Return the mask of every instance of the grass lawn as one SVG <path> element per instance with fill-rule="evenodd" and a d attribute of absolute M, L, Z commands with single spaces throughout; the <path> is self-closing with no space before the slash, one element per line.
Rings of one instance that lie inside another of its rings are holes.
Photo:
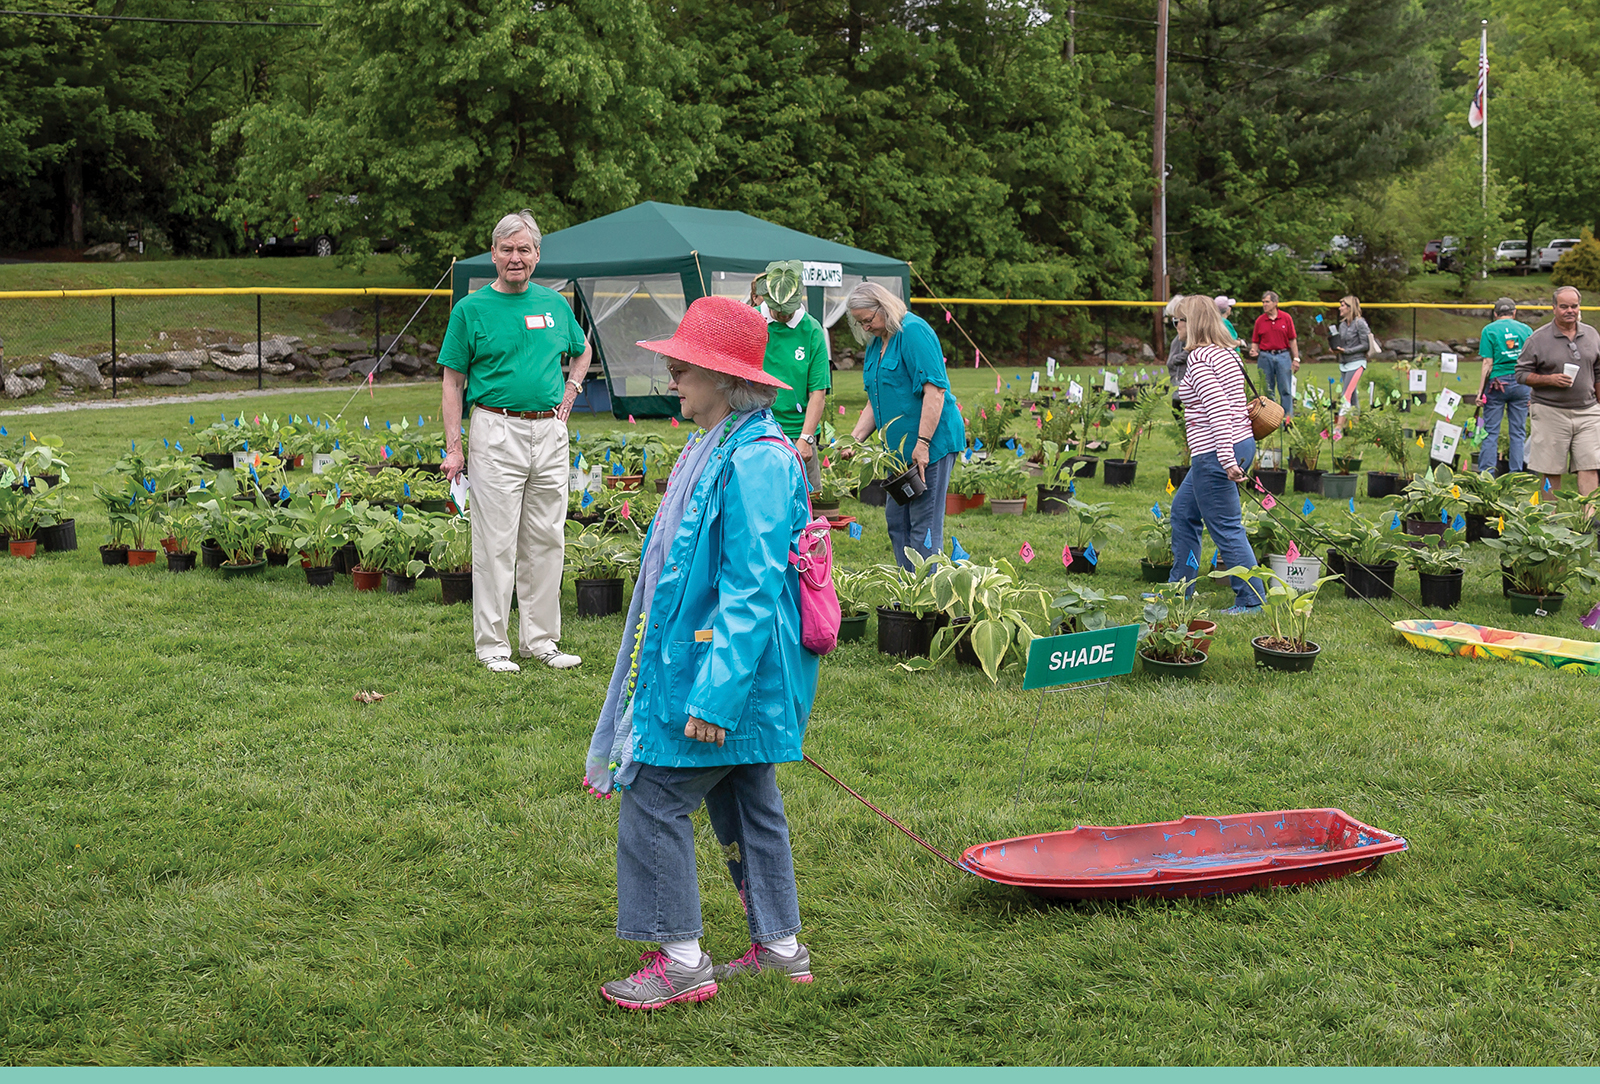
<path fill-rule="evenodd" d="M 0 632 L 13 647 L 0 686 L 0 1061 L 7 1063 L 664 1063 L 1592 1064 L 1600 1051 L 1600 786 L 1592 678 L 1417 652 L 1361 604 L 1330 591 L 1312 626 L 1324 650 L 1312 675 L 1270 675 L 1250 665 L 1260 618 L 1223 618 L 1205 679 L 1171 686 L 1134 674 L 1111 687 L 1099 752 L 1090 766 L 1100 699 L 1023 694 L 1015 672 L 995 686 L 964 667 L 913 676 L 859 643 L 826 658 L 806 750 L 945 851 L 1034 831 L 1278 808 L 1333 806 L 1408 838 L 1412 848 L 1366 876 L 1303 889 L 1153 904 L 1051 904 L 946 868 L 802 763 L 781 768 L 816 983 L 804 988 L 764 979 L 729 984 L 707 1004 L 636 1015 L 606 1006 L 595 987 L 635 966 L 636 948 L 613 937 L 615 806 L 584 795 L 581 763 L 621 633 L 621 619 L 567 620 L 562 645 L 586 657 L 576 672 L 489 676 L 473 660 L 468 609 L 440 606 L 434 580 L 398 597 L 306 588 L 298 570 L 272 569 L 261 583 L 99 565 L 102 520 L 80 505 L 78 553 L 0 560 Z M 28 419 L 66 438 L 82 493 L 127 443 L 182 435 L 191 407 L 169 405 Z M 981 511 L 952 518 L 946 528 L 978 559 L 1037 549 L 1029 576 L 1059 586 L 1060 521 Z M 743 917 L 702 819 L 701 877 L 709 951 L 720 961 L 746 949 Z M 1131 491 L 1087 483 L 1087 497 L 1112 500 L 1130 534 L 1161 499 L 1172 443 L 1154 438 Z M 1512 626 L 1489 551 L 1474 546 L 1461 619 Z M 435 389 L 382 389 L 352 408 L 374 419 L 437 413 Z M 847 566 L 888 560 L 882 513 L 852 505 L 867 531 L 837 544 Z M 1138 548 L 1131 538 L 1109 547 L 1095 581 L 1136 601 Z M 339 393 L 295 393 L 247 405 L 250 412 L 322 411 Z M 1576 620 L 1594 600 L 1575 597 L 1539 630 L 1592 641 Z M 863 398 L 858 375 L 842 373 L 838 398 L 852 419 Z M 955 382 L 968 395 L 993 379 L 965 369 Z M 1036 724 L 1021 802 L 1015 802 L 1024 749 Z M 366 688 L 387 694 L 371 707 L 351 701 Z"/>

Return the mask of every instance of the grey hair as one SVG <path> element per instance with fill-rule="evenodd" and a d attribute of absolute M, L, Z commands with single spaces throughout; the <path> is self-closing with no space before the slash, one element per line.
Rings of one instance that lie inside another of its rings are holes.
<path fill-rule="evenodd" d="M 1179 314 L 1180 307 L 1186 296 L 1179 293 L 1168 301 L 1164 309 L 1164 316 L 1169 320 L 1175 320 Z"/>
<path fill-rule="evenodd" d="M 906 304 L 882 286 L 869 281 L 865 281 L 853 287 L 846 300 L 846 310 L 879 313 L 885 316 L 885 328 L 890 337 L 900 333 L 907 310 Z"/>
<path fill-rule="evenodd" d="M 505 215 L 496 225 L 491 236 L 491 248 L 496 248 L 502 240 L 519 232 L 528 232 L 535 248 L 540 248 L 542 241 L 542 234 L 530 209 L 523 210 Z"/>
<path fill-rule="evenodd" d="M 736 376 L 711 370 L 705 370 L 712 378 L 715 388 L 726 397 L 730 410 L 737 414 L 742 414 L 772 406 L 777 397 L 778 389 L 775 385 L 757 384 Z"/>
<path fill-rule="evenodd" d="M 1555 302 L 1563 291 L 1570 291 L 1575 295 L 1580 305 L 1582 301 L 1582 295 L 1580 290 L 1574 286 L 1568 285 L 1564 285 L 1555 288 L 1552 294 L 1552 301 Z"/>
<path fill-rule="evenodd" d="M 1280 300 L 1280 296 L 1276 291 L 1270 290 L 1265 290 L 1262 294 L 1262 299 L 1270 299 L 1274 304 L 1278 304 Z"/>

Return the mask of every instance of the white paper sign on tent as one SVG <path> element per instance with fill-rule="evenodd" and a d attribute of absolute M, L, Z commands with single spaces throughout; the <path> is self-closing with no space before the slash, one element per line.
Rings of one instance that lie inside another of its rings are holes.
<path fill-rule="evenodd" d="M 1039 391 L 1040 375 L 1038 371 L 1033 371 L 1030 383 L 1030 394 L 1035 394 Z"/>
<path fill-rule="evenodd" d="M 1448 461 L 1453 459 L 1463 432 L 1463 427 L 1442 421 L 1435 424 L 1430 455 L 1433 460 Z"/>
<path fill-rule="evenodd" d="M 1458 372 L 1458 355 L 1454 353 L 1446 352 L 1440 354 L 1440 371 L 1444 374 L 1452 374 Z"/>
<path fill-rule="evenodd" d="M 1083 387 L 1075 380 L 1069 381 L 1068 394 L 1069 403 L 1081 403 L 1083 400 Z"/>
<path fill-rule="evenodd" d="M 1120 382 L 1117 374 L 1107 371 L 1105 375 L 1105 392 L 1109 395 L 1115 395 L 1120 393 Z"/>
<path fill-rule="evenodd" d="M 1054 379 L 1058 360 L 1053 357 L 1047 357 L 1047 362 L 1046 373 L 1049 378 Z"/>
<path fill-rule="evenodd" d="M 1409 369 L 1409 390 L 1412 392 L 1425 392 L 1427 389 L 1427 371 L 1422 369 Z"/>
<path fill-rule="evenodd" d="M 1433 412 L 1443 416 L 1448 420 L 1453 420 L 1454 411 L 1458 408 L 1461 402 L 1461 395 L 1448 389 L 1441 389 Z"/>

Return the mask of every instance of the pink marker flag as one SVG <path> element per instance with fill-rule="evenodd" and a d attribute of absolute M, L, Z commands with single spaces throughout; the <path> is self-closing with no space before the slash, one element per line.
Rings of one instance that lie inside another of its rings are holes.
<path fill-rule="evenodd" d="M 1287 562 L 1294 563 L 1300 556 L 1300 552 L 1295 542 L 1291 540 L 1285 554 Z"/>
<path fill-rule="evenodd" d="M 623 518 L 630 518 L 629 509 L 629 501 L 625 499 L 622 504 L 621 511 Z"/>
<path fill-rule="evenodd" d="M 1036 427 L 1037 428 L 1042 430 L 1042 419 L 1035 417 Z"/>
<path fill-rule="evenodd" d="M 671 427 L 679 427 L 680 424 L 677 418 L 673 417 L 675 418 L 670 419 L 670 423 Z"/>
<path fill-rule="evenodd" d="M 1019 552 L 1025 563 L 1031 563 L 1035 556 L 1035 552 L 1030 543 L 1025 541 L 1022 545 Z"/>
<path fill-rule="evenodd" d="M 1271 493 L 1267 493 L 1261 502 L 1263 509 L 1269 511 L 1276 506 L 1277 502 L 1275 498 Z"/>
<path fill-rule="evenodd" d="M 822 467 L 826 468 L 830 468 L 830 462 L 828 457 L 824 456 L 821 461 Z"/>
<path fill-rule="evenodd" d="M 1064 566 L 1070 568 L 1072 561 L 1072 556 L 1070 547 L 1070 543 L 1063 545 L 1062 556 L 1062 562 Z"/>
<path fill-rule="evenodd" d="M 629 424 L 636 424 L 634 416 L 630 414 L 628 417 Z"/>
<path fill-rule="evenodd" d="M 846 413 L 845 407 L 841 406 L 838 409 L 839 415 L 844 416 Z"/>
<path fill-rule="evenodd" d="M 953 322 L 953 315 L 947 308 L 944 313 L 947 324 Z"/>
<path fill-rule="evenodd" d="M 1259 478 L 1258 476 L 1254 480 L 1255 488 L 1260 492 L 1266 493 L 1266 489 Z"/>
<path fill-rule="evenodd" d="M 1003 393 L 1004 389 L 1004 384 L 1003 379 L 1000 374 L 996 371 L 996 395 Z"/>

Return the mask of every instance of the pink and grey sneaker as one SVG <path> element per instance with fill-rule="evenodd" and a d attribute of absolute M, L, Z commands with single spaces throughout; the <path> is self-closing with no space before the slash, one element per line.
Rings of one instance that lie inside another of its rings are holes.
<path fill-rule="evenodd" d="M 785 957 L 758 943 L 753 943 L 746 954 L 725 964 L 714 966 L 714 977 L 719 981 L 746 974 L 769 970 L 787 975 L 792 982 L 809 983 L 813 981 L 809 951 L 806 946 L 800 944 L 794 956 Z"/>
<path fill-rule="evenodd" d="M 704 1001 L 714 996 L 718 989 L 711 957 L 703 953 L 698 965 L 689 967 L 676 963 L 663 951 L 649 951 L 639 958 L 648 965 L 630 976 L 601 984 L 600 992 L 607 1000 L 621 1007 L 637 1010 L 651 1010 L 675 1003 Z"/>

